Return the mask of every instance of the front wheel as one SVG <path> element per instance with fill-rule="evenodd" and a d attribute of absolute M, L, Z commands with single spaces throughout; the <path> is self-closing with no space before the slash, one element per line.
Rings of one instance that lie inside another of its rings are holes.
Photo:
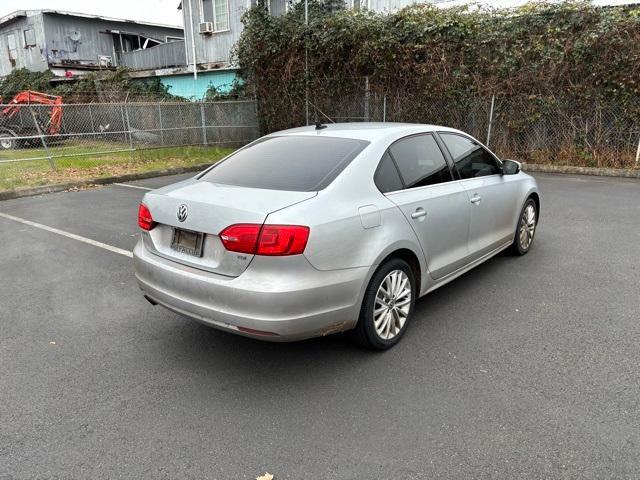
<path fill-rule="evenodd" d="M 412 269 L 403 259 L 393 259 L 380 266 L 373 276 L 366 290 L 360 315 L 354 334 L 358 343 L 375 350 L 385 350 L 396 344 L 405 332 L 412 317 L 415 301 L 417 296 L 415 279 Z"/>
<path fill-rule="evenodd" d="M 520 256 L 525 255 L 530 249 L 533 242 L 537 225 L 538 215 L 537 206 L 535 202 L 532 198 L 529 198 L 522 209 L 514 239 L 511 249 L 513 254 Z"/>
<path fill-rule="evenodd" d="M 11 150 L 16 148 L 16 141 L 14 137 L 10 134 L 8 133 L 0 133 L 0 149 L 5 150 Z"/>

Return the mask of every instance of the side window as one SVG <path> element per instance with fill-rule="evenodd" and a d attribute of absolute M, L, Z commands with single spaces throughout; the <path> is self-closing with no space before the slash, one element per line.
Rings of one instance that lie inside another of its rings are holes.
<path fill-rule="evenodd" d="M 25 48 L 36 46 L 36 42 L 35 33 L 33 29 L 29 28 L 30 29 L 25 29 L 23 32 L 24 36 Z"/>
<path fill-rule="evenodd" d="M 497 161 L 492 155 L 479 145 L 473 142 L 467 138 L 456 134 L 440 133 L 442 139 L 454 160 L 455 165 L 462 179 L 472 178 L 496 174 L 500 171 Z"/>
<path fill-rule="evenodd" d="M 382 193 L 386 193 L 403 189 L 403 185 L 392 159 L 388 153 L 385 153 L 375 174 L 374 179 L 375 184 Z"/>
<path fill-rule="evenodd" d="M 204 21 L 213 22 L 214 28 L 214 32 L 220 32 L 229 30 L 229 15 L 228 0 L 202 0 L 202 9 Z"/>
<path fill-rule="evenodd" d="M 451 172 L 443 154 L 433 136 L 429 134 L 408 137 L 393 144 L 389 149 L 399 169 L 406 188 L 417 187 L 452 181 Z"/>

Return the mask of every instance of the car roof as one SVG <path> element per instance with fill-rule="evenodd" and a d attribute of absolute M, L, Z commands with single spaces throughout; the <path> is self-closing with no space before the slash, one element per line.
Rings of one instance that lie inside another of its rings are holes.
<path fill-rule="evenodd" d="M 311 135 L 316 136 L 350 138 L 372 142 L 378 140 L 382 137 L 386 138 L 393 137 L 399 138 L 407 135 L 437 131 L 446 131 L 462 133 L 458 130 L 447 127 L 435 125 L 385 122 L 355 122 L 353 123 L 331 123 L 323 124 L 324 128 L 317 130 L 315 125 L 295 128 L 272 133 L 270 136 L 307 136 Z"/>

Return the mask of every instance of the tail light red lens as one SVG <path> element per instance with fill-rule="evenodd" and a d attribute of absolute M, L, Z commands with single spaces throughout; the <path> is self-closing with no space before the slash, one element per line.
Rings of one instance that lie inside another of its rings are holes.
<path fill-rule="evenodd" d="M 242 253 L 254 254 L 255 252 L 261 226 L 256 224 L 238 224 L 227 227 L 220 233 L 220 237 L 223 244 L 227 250 Z"/>
<path fill-rule="evenodd" d="M 306 246 L 309 234 L 309 228 L 305 226 L 277 225 L 263 225 L 258 244 L 257 255 L 268 255 L 273 256 L 302 254 Z"/>
<path fill-rule="evenodd" d="M 146 231 L 151 230 L 155 225 L 153 218 L 150 211 L 146 205 L 141 203 L 139 206 L 138 215 L 138 223 L 139 227 Z"/>
<path fill-rule="evenodd" d="M 236 252 L 269 256 L 282 256 L 302 254 L 306 246 L 310 230 L 307 226 L 285 225 L 236 224 L 228 227 L 220 233 L 221 241 L 227 250 Z"/>

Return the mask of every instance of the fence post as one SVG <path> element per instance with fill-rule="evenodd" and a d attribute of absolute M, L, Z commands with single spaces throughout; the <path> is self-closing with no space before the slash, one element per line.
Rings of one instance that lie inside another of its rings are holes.
<path fill-rule="evenodd" d="M 134 151 L 132 135 L 130 124 L 129 116 L 129 112 L 127 103 L 125 102 L 124 110 L 125 114 L 126 122 L 126 126 L 129 137 L 130 152 L 131 160 L 133 160 L 133 151 Z"/>
<path fill-rule="evenodd" d="M 494 113 L 495 99 L 495 95 L 496 94 L 492 95 L 490 111 L 488 129 L 487 134 L 487 138 L 485 144 L 488 148 L 489 147 L 490 137 L 491 139 L 492 127 Z"/>
<path fill-rule="evenodd" d="M 202 126 L 203 142 L 204 145 L 208 145 L 206 128 L 205 111 L 204 106 L 204 102 L 201 101 L 200 104 L 201 122 Z"/>
<path fill-rule="evenodd" d="M 368 76 L 369 75 L 365 76 L 365 86 L 364 109 L 364 118 L 367 123 L 370 119 L 370 95 L 369 78 Z"/>
<path fill-rule="evenodd" d="M 637 166 L 638 165 L 640 161 L 640 138 L 639 138 L 637 150 L 635 162 Z"/>
<path fill-rule="evenodd" d="M 162 113 L 161 104 L 159 101 L 158 106 L 158 113 L 159 125 L 161 140 L 161 145 L 164 146 L 164 137 L 163 128 Z"/>
<path fill-rule="evenodd" d="M 383 97 L 383 123 L 386 122 L 386 110 L 387 100 L 386 93 Z"/>
<path fill-rule="evenodd" d="M 259 113 L 259 109 L 257 95 L 255 89 L 254 90 L 254 122 L 256 126 L 255 132 L 254 133 L 254 137 L 250 140 L 252 141 L 259 137 L 260 135 L 260 130 Z"/>
<path fill-rule="evenodd" d="M 92 133 L 95 133 L 95 129 L 94 120 L 92 113 L 91 104 L 88 104 L 88 108 L 90 119 Z"/>
<path fill-rule="evenodd" d="M 122 105 L 120 105 L 121 115 L 122 127 L 122 131 L 123 131 L 125 136 L 125 140 L 127 139 L 128 131 L 125 118 L 124 109 Z"/>
<path fill-rule="evenodd" d="M 41 140 L 43 146 L 45 150 L 48 160 L 53 171 L 57 170 L 52 156 L 45 140 L 44 135 L 37 120 L 36 116 L 31 105 L 30 104 L 29 110 L 33 119 L 36 129 Z"/>

